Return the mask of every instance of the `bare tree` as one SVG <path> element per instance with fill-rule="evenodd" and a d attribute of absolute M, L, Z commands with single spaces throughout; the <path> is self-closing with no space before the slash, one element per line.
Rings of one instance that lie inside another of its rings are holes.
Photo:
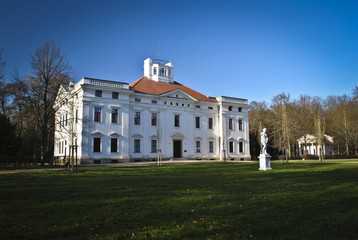
<path fill-rule="evenodd" d="M 352 146 L 355 132 L 356 122 L 353 115 L 355 106 L 354 103 L 350 97 L 346 95 L 341 96 L 331 96 L 327 97 L 326 102 L 327 108 L 329 109 L 330 119 L 330 128 L 331 128 L 337 144 L 342 144 L 346 154 L 349 155 L 350 153 L 350 146 Z"/>
<path fill-rule="evenodd" d="M 50 144 L 53 140 L 54 116 L 55 111 L 53 108 L 54 102 L 60 85 L 67 85 L 71 76 L 71 68 L 64 54 L 62 53 L 60 48 L 53 42 L 46 42 L 44 45 L 36 49 L 35 53 L 31 57 L 32 74 L 26 77 L 24 84 L 28 92 L 28 103 L 33 110 L 33 115 L 36 125 L 35 127 L 40 135 L 41 157 L 41 162 L 47 162 L 52 154 L 52 144 Z"/>
<path fill-rule="evenodd" d="M 269 129 L 271 129 L 270 124 L 270 118 L 269 116 L 271 113 L 267 106 L 266 102 L 258 102 L 254 101 L 250 103 L 249 116 L 250 129 L 249 127 L 250 135 L 250 151 L 255 157 L 259 155 L 261 147 L 260 134 L 264 126 Z"/>
<path fill-rule="evenodd" d="M 323 143 L 325 131 L 325 122 L 323 114 L 322 115 L 321 105 L 319 105 L 316 107 L 316 111 L 314 115 L 314 121 L 315 135 L 318 147 L 317 149 L 318 153 L 319 159 L 322 163 L 323 160 L 323 155 L 324 157 L 323 150 Z"/>
<path fill-rule="evenodd" d="M 8 116 L 7 107 L 10 97 L 9 88 L 7 84 L 6 84 L 4 80 L 5 78 L 5 69 L 6 61 L 2 59 L 2 53 L 3 51 L 1 49 L 0 54 L 0 103 L 1 113 L 6 116 Z"/>
<path fill-rule="evenodd" d="M 2 56 L 3 50 L 0 50 L 0 81 L 4 81 L 3 80 L 5 76 L 5 69 L 6 61 L 2 59 L 4 58 Z"/>
<path fill-rule="evenodd" d="M 288 163 L 288 159 L 291 158 L 292 147 L 295 141 L 293 134 L 296 125 L 293 116 L 292 111 L 292 107 L 290 104 L 290 98 L 289 94 L 281 93 L 273 98 L 273 103 L 271 107 L 273 111 L 276 121 L 274 127 L 275 143 L 276 147 L 277 147 L 283 151 L 286 158 L 286 163 Z"/>
<path fill-rule="evenodd" d="M 312 124 L 314 115 L 313 114 L 314 111 L 313 106 L 316 101 L 317 103 L 317 99 L 313 97 L 306 95 L 301 95 L 298 100 L 294 100 L 295 109 L 294 114 L 295 118 L 297 121 L 297 132 L 298 136 L 296 137 L 300 137 L 306 134 L 311 133 L 314 131 Z"/>
<path fill-rule="evenodd" d="M 354 101 L 358 102 L 358 86 L 355 86 L 354 90 L 353 91 L 353 101 Z"/>
<path fill-rule="evenodd" d="M 358 86 L 355 86 L 354 90 L 353 91 L 353 99 L 352 97 L 353 103 L 353 119 L 355 119 L 354 123 L 354 139 L 355 147 L 354 145 L 355 150 L 354 151 L 355 155 L 358 155 Z"/>
<path fill-rule="evenodd" d="M 24 81 L 23 76 L 22 78 L 16 69 L 15 71 L 12 75 L 12 82 L 8 84 L 9 93 L 10 93 L 12 101 L 11 100 L 10 108 L 11 114 L 11 118 L 13 122 L 17 127 L 17 133 L 19 138 L 21 139 L 23 134 L 23 130 L 26 124 L 27 125 L 31 125 L 28 121 L 29 118 L 26 116 L 31 115 L 32 111 L 27 106 L 27 92 L 25 86 L 23 82 Z"/>

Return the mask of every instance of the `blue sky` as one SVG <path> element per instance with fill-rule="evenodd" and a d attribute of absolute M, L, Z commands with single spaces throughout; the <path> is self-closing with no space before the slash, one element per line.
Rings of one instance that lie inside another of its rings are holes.
<path fill-rule="evenodd" d="M 1 0 L 0 15 L 0 48 L 7 63 L 6 72 L 9 77 L 15 68 L 23 75 L 30 73 L 30 55 L 48 40 L 54 40 L 66 55 L 75 73 L 74 80 L 78 81 L 84 76 L 132 83 L 143 75 L 143 62 L 147 57 L 158 58 L 158 46 L 160 42 L 160 58 L 175 62 L 175 80 L 209 96 L 229 96 L 243 98 L 253 101 L 265 101 L 270 102 L 272 97 L 282 92 L 289 93 L 293 99 L 302 94 L 325 97 L 329 95 L 351 94 L 354 87 L 358 82 L 358 1 L 338 0 L 266 0 L 226 1 L 222 0 L 188 1 L 183 0 L 173 1 L 140 1 L 134 0 L 118 1 L 21 0 Z"/>

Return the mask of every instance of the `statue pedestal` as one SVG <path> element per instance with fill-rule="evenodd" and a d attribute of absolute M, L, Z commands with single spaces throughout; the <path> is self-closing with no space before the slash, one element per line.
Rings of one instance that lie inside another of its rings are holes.
<path fill-rule="evenodd" d="M 270 165 L 270 161 L 271 157 L 269 154 L 260 154 L 259 157 L 260 166 L 259 170 L 272 170 Z"/>

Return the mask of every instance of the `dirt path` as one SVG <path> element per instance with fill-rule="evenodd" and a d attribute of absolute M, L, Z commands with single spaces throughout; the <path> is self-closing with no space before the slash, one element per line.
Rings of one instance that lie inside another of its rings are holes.
<path fill-rule="evenodd" d="M 122 163 L 110 164 L 82 165 L 78 167 L 79 169 L 98 168 L 115 168 L 126 167 L 147 166 L 155 166 L 157 162 L 132 162 L 128 163 Z M 29 172 L 50 171 L 62 171 L 66 169 L 67 168 L 61 167 L 57 168 L 50 168 L 28 169 L 20 169 L 4 170 L 0 170 L 0 174 L 26 173 Z M 215 160 L 171 160 L 169 161 L 163 161 L 163 165 L 185 164 L 193 164 L 214 163 L 219 163 L 223 161 Z M 242 162 L 258 162 L 256 161 L 239 161 Z"/>

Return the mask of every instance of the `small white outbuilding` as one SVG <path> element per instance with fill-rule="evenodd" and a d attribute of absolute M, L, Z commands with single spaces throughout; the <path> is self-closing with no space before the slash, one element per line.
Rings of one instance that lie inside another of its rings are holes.
<path fill-rule="evenodd" d="M 297 140 L 299 148 L 299 151 L 300 155 L 304 154 L 317 155 L 321 152 L 324 154 L 333 154 L 333 150 L 332 145 L 334 143 L 333 138 L 334 137 L 324 134 L 323 140 L 323 144 L 319 146 L 316 136 L 313 134 L 306 134 Z"/>

